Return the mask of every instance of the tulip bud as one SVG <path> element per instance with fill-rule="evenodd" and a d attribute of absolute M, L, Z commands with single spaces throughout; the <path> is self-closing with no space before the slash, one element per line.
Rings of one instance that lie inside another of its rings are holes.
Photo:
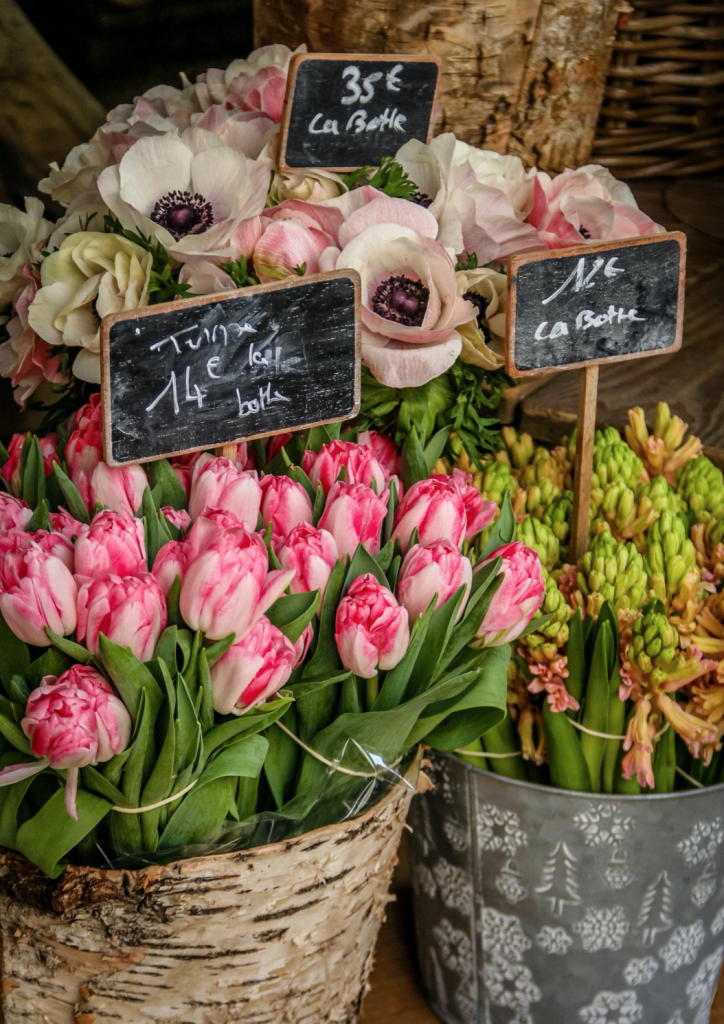
<path fill-rule="evenodd" d="M 311 524 L 313 520 L 313 509 L 309 496 L 302 485 L 286 476 L 267 475 L 260 480 L 262 494 L 261 503 L 261 514 L 265 526 L 272 525 L 272 540 L 275 547 L 283 543 L 290 532 L 301 523 Z"/>
<path fill-rule="evenodd" d="M 545 585 L 537 552 L 518 541 L 501 546 L 484 561 L 475 567 L 475 571 L 500 557 L 502 561 L 501 570 L 503 581 L 493 597 L 476 637 L 471 646 L 475 647 L 498 646 L 516 639 L 527 626 L 542 603 L 545 596 Z"/>
<path fill-rule="evenodd" d="M 119 467 L 112 467 L 101 461 L 95 467 L 90 476 L 90 500 L 89 507 L 93 508 L 97 502 L 113 511 L 133 516 L 140 509 L 144 491 L 148 484 L 146 474 L 140 465 L 136 464 Z"/>
<path fill-rule="evenodd" d="M 371 488 L 374 480 L 376 492 L 380 496 L 386 488 L 388 477 L 372 449 L 365 445 L 336 440 L 322 447 L 306 470 L 315 489 L 321 484 L 325 494 L 329 494 L 330 490 L 337 481 L 343 466 L 345 470 L 345 483 L 350 484 L 363 484 Z"/>
<path fill-rule="evenodd" d="M 394 476 L 401 476 L 401 456 L 397 446 L 389 437 L 369 429 L 358 433 L 358 443 L 370 449 L 373 453 L 376 460 L 382 468 L 388 479 Z"/>
<path fill-rule="evenodd" d="M 426 545 L 438 540 L 449 540 L 459 548 L 466 536 L 466 511 L 459 487 L 450 479 L 440 475 L 433 478 L 421 480 L 412 486 L 396 510 L 393 539 L 399 538 L 403 552 L 407 551 L 413 530 L 417 527 L 420 543 Z"/>
<path fill-rule="evenodd" d="M 370 555 L 376 556 L 380 549 L 380 533 L 387 513 L 386 502 L 376 495 L 371 488 L 361 483 L 338 482 L 332 486 L 327 497 L 325 510 L 319 522 L 320 529 L 328 531 L 335 540 L 339 557 L 352 556 L 361 542 Z"/>
<path fill-rule="evenodd" d="M 293 667 L 295 669 L 301 665 L 307 654 L 314 635 L 314 629 L 310 622 L 294 644 L 295 654 L 295 661 Z"/>
<path fill-rule="evenodd" d="M 256 530 L 262 494 L 256 471 L 244 471 L 237 469 L 230 460 L 205 454 L 198 459 L 194 468 L 189 499 L 189 513 L 192 520 L 196 519 L 207 506 L 231 512 L 248 530 Z"/>
<path fill-rule="evenodd" d="M 61 508 L 55 513 L 50 513 L 50 520 L 53 531 L 62 535 L 72 542 L 79 536 L 81 531 L 86 525 L 75 519 L 69 512 Z"/>
<path fill-rule="evenodd" d="M 407 610 L 399 605 L 392 593 L 378 582 L 372 574 L 365 574 L 355 579 L 337 609 L 335 638 L 343 665 L 356 675 L 366 679 L 372 679 L 379 669 L 388 670 L 398 664 L 408 648 L 410 635 Z"/>
<path fill-rule="evenodd" d="M 454 469 L 450 478 L 457 488 L 463 501 L 466 517 L 465 539 L 470 540 L 489 525 L 497 515 L 497 505 L 492 501 L 484 500 L 477 488 L 472 485 L 472 474 L 466 473 L 458 469 Z"/>
<path fill-rule="evenodd" d="M 79 577 L 103 577 L 107 575 L 131 576 L 147 570 L 143 522 L 137 518 L 122 512 L 106 510 L 97 514 L 89 525 L 82 524 L 75 543 L 75 571 Z"/>
<path fill-rule="evenodd" d="M 191 519 L 188 512 L 184 509 L 179 510 L 169 506 L 163 506 L 161 510 L 166 520 L 173 526 L 184 533 L 191 525 Z"/>
<path fill-rule="evenodd" d="M 266 700 L 278 691 L 289 678 L 298 655 L 294 646 L 283 633 L 263 615 L 244 637 L 233 644 L 212 667 L 210 671 L 215 711 L 223 715 L 232 714 L 239 715 Z"/>
<path fill-rule="evenodd" d="M 64 456 L 71 481 L 79 492 L 87 507 L 92 507 L 90 480 L 92 473 L 102 458 L 101 413 L 100 393 L 91 396 L 89 403 L 79 409 L 75 418 L 75 427 L 69 437 L 64 452 Z"/>
<path fill-rule="evenodd" d="M 279 562 L 284 569 L 293 570 L 295 574 L 290 586 L 293 593 L 320 591 L 320 608 L 331 572 L 339 558 L 337 545 L 333 536 L 326 530 L 316 528 L 307 523 L 301 523 L 290 532 L 278 553 Z"/>
<path fill-rule="evenodd" d="M 99 654 L 99 633 L 128 650 L 142 662 L 150 660 L 167 622 L 166 600 L 155 577 L 146 571 L 136 576 L 121 577 L 116 575 L 93 579 L 81 586 L 78 595 L 78 616 L 77 635 L 79 641 L 83 641 L 92 654 Z"/>
<path fill-rule="evenodd" d="M 0 492 L 0 531 L 4 532 L 13 528 L 25 529 L 32 517 L 33 512 L 25 502 L 6 493 Z"/>
<path fill-rule="evenodd" d="M 22 449 L 27 435 L 18 433 L 13 435 L 7 449 L 9 457 L 0 470 L 0 475 L 10 486 L 14 493 L 20 494 L 23 484 L 20 474 L 20 468 Z M 49 433 L 39 439 L 40 447 L 43 458 L 44 474 L 46 478 L 53 470 L 53 464 L 60 461 L 57 454 L 57 434 Z"/>
<path fill-rule="evenodd" d="M 45 632 L 46 626 L 58 635 L 65 636 L 75 631 L 77 619 L 76 603 L 77 587 L 72 574 L 61 558 L 43 551 L 39 545 L 32 544 L 20 551 L 10 551 L 0 558 L 0 611 L 10 629 L 24 642 L 37 646 L 49 646 L 50 642 Z"/>
<path fill-rule="evenodd" d="M 188 540 L 167 542 L 157 553 L 152 569 L 152 575 L 159 585 L 163 594 L 167 596 L 177 576 L 183 580 L 189 560 L 189 549 Z"/>
<path fill-rule="evenodd" d="M 441 540 L 427 545 L 415 545 L 410 548 L 402 564 L 397 585 L 398 600 L 407 610 L 411 622 L 415 622 L 426 610 L 435 597 L 435 610 L 446 602 L 463 585 L 468 593 L 472 580 L 472 565 L 469 559 L 461 554 L 458 548 L 449 541 Z M 458 619 L 463 611 L 465 600 L 458 611 Z"/>

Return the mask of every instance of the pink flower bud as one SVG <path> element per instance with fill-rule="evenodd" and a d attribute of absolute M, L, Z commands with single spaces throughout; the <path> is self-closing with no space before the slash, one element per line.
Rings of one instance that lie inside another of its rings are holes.
<path fill-rule="evenodd" d="M 340 558 L 352 557 L 360 542 L 373 557 L 380 552 L 380 534 L 387 512 L 386 502 L 377 496 L 370 487 L 360 483 L 352 483 L 339 482 L 333 485 L 328 495 L 325 510 L 319 522 L 319 527 L 331 533 L 335 540 Z"/>
<path fill-rule="evenodd" d="M 256 472 L 238 470 L 229 459 L 203 454 L 194 467 L 189 502 L 189 513 L 192 520 L 196 519 L 207 506 L 232 512 L 240 522 L 250 530 L 256 530 L 261 500 L 261 490 Z"/>
<path fill-rule="evenodd" d="M 178 510 L 170 506 L 164 506 L 161 510 L 164 516 L 173 526 L 182 531 L 186 531 L 191 524 L 191 519 L 188 512 L 184 509 Z"/>
<path fill-rule="evenodd" d="M 184 490 L 187 502 L 190 494 L 193 471 L 193 467 L 188 465 L 182 464 L 174 460 L 171 465 Z"/>
<path fill-rule="evenodd" d="M 449 541 L 442 540 L 426 545 L 415 545 L 409 549 L 403 561 L 397 586 L 398 601 L 407 609 L 411 622 L 416 621 L 426 610 L 435 596 L 435 610 L 445 603 L 461 586 L 466 586 L 466 594 L 471 586 L 473 569 L 470 560 L 461 554 L 458 548 Z M 458 614 L 459 619 L 464 607 L 464 600 Z"/>
<path fill-rule="evenodd" d="M 97 503 L 116 512 L 123 512 L 132 517 L 140 509 L 144 491 L 148 484 L 146 474 L 140 465 L 136 464 L 119 467 L 112 467 L 101 461 L 95 466 L 90 476 L 90 509 Z"/>
<path fill-rule="evenodd" d="M 313 509 L 309 496 L 302 485 L 286 476 L 267 475 L 260 480 L 262 494 L 261 513 L 265 526 L 272 524 L 272 540 L 275 547 L 283 543 L 292 529 L 301 523 L 313 523 Z"/>
<path fill-rule="evenodd" d="M 60 533 L 50 532 L 41 529 L 30 533 L 24 533 L 28 544 L 33 544 L 39 547 L 44 552 L 60 559 L 68 569 L 72 572 L 75 566 L 74 544 Z"/>
<path fill-rule="evenodd" d="M 210 669 L 215 711 L 223 715 L 230 714 L 241 715 L 250 708 L 263 702 L 277 692 L 289 678 L 297 657 L 294 645 L 263 615 L 249 632 L 240 640 L 233 644 Z"/>
<path fill-rule="evenodd" d="M 320 591 L 320 608 L 330 575 L 339 557 L 336 543 L 333 536 L 326 530 L 316 528 L 308 523 L 301 523 L 290 532 L 278 553 L 280 563 L 284 569 L 294 570 L 295 576 L 291 583 L 291 591 L 295 593 Z"/>
<path fill-rule="evenodd" d="M 396 510 L 393 539 L 399 538 L 403 552 L 407 551 L 413 531 L 417 527 L 420 543 L 426 545 L 439 540 L 448 540 L 459 547 L 466 536 L 466 515 L 464 502 L 458 486 L 448 477 L 439 475 L 413 484 Z"/>
<path fill-rule="evenodd" d="M 180 597 L 181 614 L 190 628 L 202 630 L 210 640 L 222 639 L 233 632 L 240 641 L 265 612 L 286 589 L 293 577 L 293 571 L 268 572 L 268 557 L 263 538 L 240 527 L 234 527 L 217 533 L 189 560 L 182 582 Z M 194 553 L 193 527 L 184 543 Z"/>
<path fill-rule="evenodd" d="M 401 471 L 401 455 L 397 447 L 391 438 L 371 430 L 366 430 L 358 434 L 358 443 L 370 449 L 385 473 L 388 479 L 394 476 L 400 477 Z"/>
<path fill-rule="evenodd" d="M 167 596 L 177 576 L 183 580 L 189 560 L 189 551 L 188 540 L 167 542 L 158 552 L 153 565 L 152 572 L 164 595 Z"/>
<path fill-rule="evenodd" d="M 122 577 L 115 575 L 90 580 L 81 586 L 78 595 L 78 617 L 77 636 L 93 654 L 99 654 L 99 634 L 103 633 L 108 639 L 129 650 L 142 662 L 150 660 L 167 622 L 166 600 L 155 577 L 146 571 L 136 576 Z"/>
<path fill-rule="evenodd" d="M 470 540 L 489 525 L 495 518 L 497 511 L 497 505 L 492 501 L 484 500 L 477 488 L 472 485 L 473 476 L 458 469 L 454 469 L 451 478 L 454 484 L 458 487 L 466 513 L 466 526 L 465 539 Z"/>
<path fill-rule="evenodd" d="M 131 576 L 147 570 L 143 522 L 139 519 L 122 512 L 106 510 L 97 514 L 89 525 L 81 525 L 75 544 L 75 571 L 81 578 L 102 577 L 112 574 L 119 576 Z"/>
<path fill-rule="evenodd" d="M 24 530 L 32 518 L 33 512 L 25 502 L 6 493 L 0 492 L 0 531 L 6 531 L 12 528 L 19 528 Z"/>
<path fill-rule="evenodd" d="M 476 571 L 498 558 L 502 559 L 501 571 L 503 575 L 503 581 L 493 597 L 485 616 L 471 647 L 500 646 L 517 638 L 524 630 L 542 604 L 545 594 L 545 585 L 537 552 L 520 542 L 512 542 L 497 549 L 484 561 L 475 567 Z"/>
<path fill-rule="evenodd" d="M 341 601 L 337 612 L 335 637 L 342 664 L 356 675 L 366 679 L 373 678 L 379 669 L 387 670 L 393 668 L 403 657 L 409 645 L 410 636 L 407 610 L 399 605 L 392 593 L 378 582 L 372 574 L 364 574 L 354 580 L 347 594 Z"/>
<path fill-rule="evenodd" d="M 336 440 L 323 446 L 306 471 L 315 489 L 321 484 L 326 495 L 338 479 L 342 466 L 345 470 L 345 482 L 349 484 L 363 484 L 369 487 L 375 482 L 377 494 L 381 495 L 386 487 L 388 478 L 383 468 L 369 447 L 351 442 Z"/>
<path fill-rule="evenodd" d="M 45 632 L 46 625 L 58 635 L 67 636 L 75 630 L 77 619 L 76 603 L 77 587 L 72 574 L 60 557 L 44 552 L 38 544 L 32 544 L 20 551 L 11 551 L 0 557 L 0 609 L 10 629 L 24 642 L 37 646 L 49 646 L 50 642 Z"/>
<path fill-rule="evenodd" d="M 0 785 L 11 784 L 49 767 L 59 770 L 67 770 L 66 807 L 72 818 L 77 819 L 75 801 L 78 769 L 105 762 L 126 749 L 131 738 L 132 722 L 127 709 L 101 674 L 89 666 L 75 664 L 59 677 L 46 676 L 37 688 L 31 692 L 22 723 L 22 729 L 30 741 L 33 754 L 42 760 L 36 763 L 13 766 L 0 772 Z"/>
<path fill-rule="evenodd" d="M 69 512 L 61 507 L 57 513 L 50 513 L 50 520 L 54 532 L 61 534 L 69 540 L 74 541 L 79 535 L 84 524 L 74 518 Z"/>
<path fill-rule="evenodd" d="M 300 636 L 294 645 L 295 653 L 295 661 L 293 667 L 295 670 L 304 661 L 312 641 L 314 634 L 313 626 L 310 622 Z"/>
<path fill-rule="evenodd" d="M 267 451 L 266 455 L 269 462 L 278 454 L 282 447 L 283 447 L 291 440 L 293 435 L 289 432 L 283 432 L 267 439 L 268 443 Z"/>
<path fill-rule="evenodd" d="M 26 435 L 18 433 L 13 435 L 7 449 L 9 457 L 0 471 L 3 478 L 10 486 L 15 493 L 20 493 L 22 486 L 22 481 L 20 477 L 20 470 L 21 454 Z M 60 462 L 57 453 L 57 434 L 49 433 L 39 439 L 41 451 L 43 456 L 44 472 L 46 478 L 53 470 L 53 462 Z"/>

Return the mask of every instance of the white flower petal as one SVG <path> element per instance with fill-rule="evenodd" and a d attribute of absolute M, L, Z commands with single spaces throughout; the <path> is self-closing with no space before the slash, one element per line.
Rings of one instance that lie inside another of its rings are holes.
<path fill-rule="evenodd" d="M 218 148 L 208 149 L 197 154 L 191 162 L 191 192 L 200 194 L 212 205 L 215 223 L 235 216 L 238 212 L 241 202 L 249 187 L 249 171 L 246 159 L 243 154 L 221 144 Z"/>
<path fill-rule="evenodd" d="M 390 387 L 399 388 L 420 386 L 448 370 L 454 363 L 461 351 L 462 345 L 460 337 L 454 330 L 446 340 L 427 345 L 414 345 L 388 340 L 372 334 L 363 328 L 362 333 L 362 354 L 363 360 L 378 381 Z"/>
<path fill-rule="evenodd" d="M 149 216 L 160 198 L 175 190 L 188 191 L 190 182 L 190 170 L 193 157 L 192 151 L 174 134 L 141 138 L 123 157 L 120 164 L 120 198 L 143 215 Z"/>

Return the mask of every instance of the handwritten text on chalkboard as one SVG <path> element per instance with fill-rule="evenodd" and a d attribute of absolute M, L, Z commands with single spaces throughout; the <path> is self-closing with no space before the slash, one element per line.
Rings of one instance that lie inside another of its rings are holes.
<path fill-rule="evenodd" d="M 103 359 L 104 433 L 107 461 L 114 464 L 153 459 L 342 418 L 354 413 L 359 397 L 359 362 L 357 332 L 358 279 L 354 273 L 338 272 L 213 297 L 168 304 L 107 319 L 104 323 Z"/>
<path fill-rule="evenodd" d="M 506 366 L 509 373 L 520 374 L 654 355 L 680 348 L 683 311 L 683 279 L 685 239 L 679 232 L 645 238 L 512 257 L 509 273 L 509 289 Z"/>
<path fill-rule="evenodd" d="M 439 59 L 386 56 L 312 54 L 296 56 L 290 72 L 285 112 L 282 123 L 281 162 L 286 167 L 323 167 L 342 170 L 367 165 L 377 166 L 383 157 L 391 155 L 403 144 L 413 138 L 425 142 L 429 140 L 439 69 Z"/>

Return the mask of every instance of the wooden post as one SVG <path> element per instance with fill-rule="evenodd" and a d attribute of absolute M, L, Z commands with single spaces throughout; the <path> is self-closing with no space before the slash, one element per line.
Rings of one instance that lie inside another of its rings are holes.
<path fill-rule="evenodd" d="M 574 495 L 568 560 L 575 565 L 588 548 L 593 448 L 596 423 L 597 393 L 599 369 L 598 365 L 584 367 L 580 370 L 578 416 L 576 440 L 576 453 L 574 475 Z"/>
<path fill-rule="evenodd" d="M 226 444 L 216 448 L 216 455 L 220 457 L 228 459 L 233 462 L 236 462 L 237 453 L 238 447 L 236 443 L 232 443 L 230 444 Z"/>

